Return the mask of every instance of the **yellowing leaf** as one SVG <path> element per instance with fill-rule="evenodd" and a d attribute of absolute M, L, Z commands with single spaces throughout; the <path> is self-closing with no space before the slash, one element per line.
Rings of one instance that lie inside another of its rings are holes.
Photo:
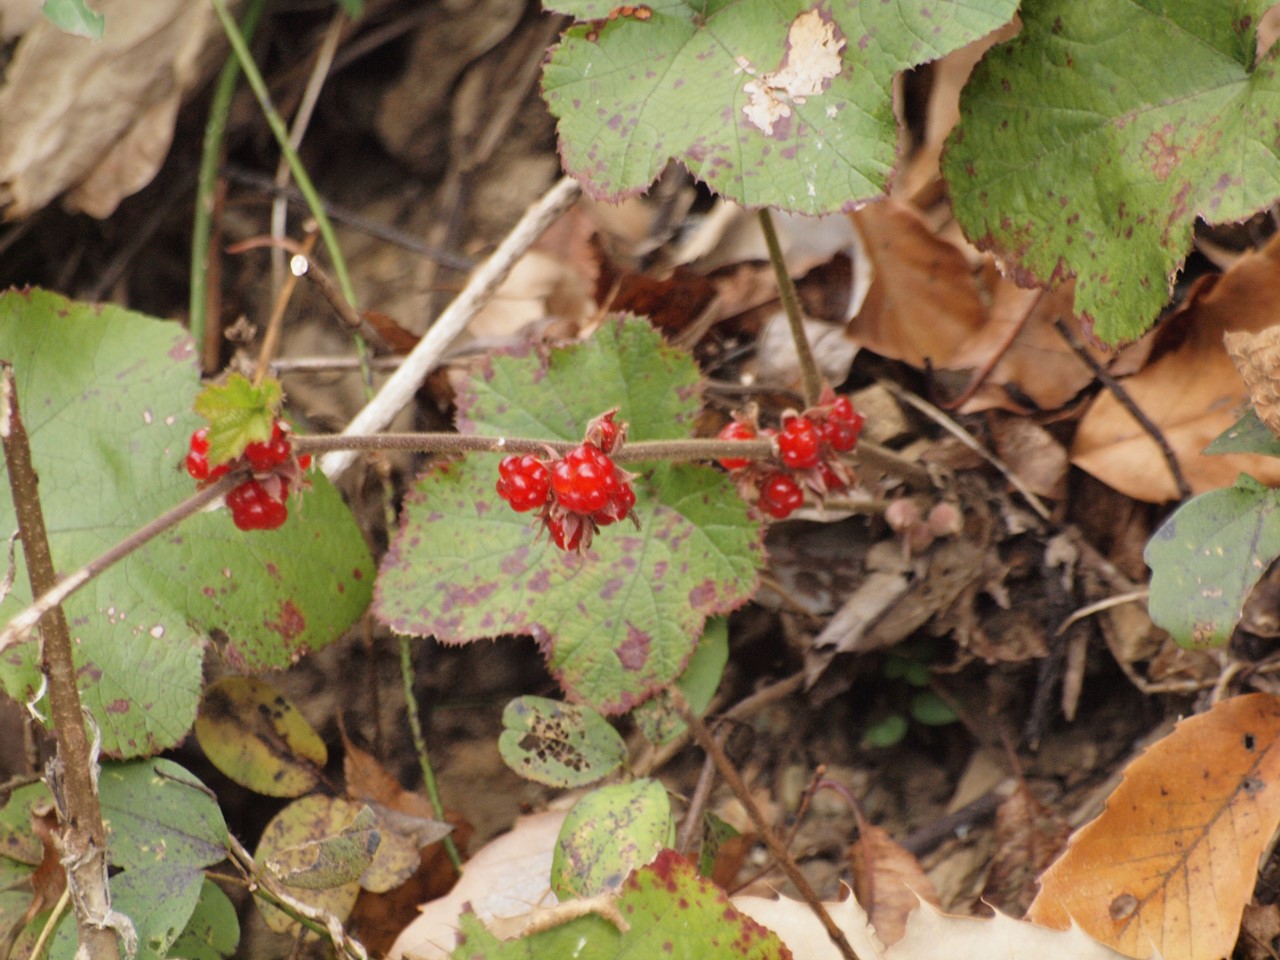
<path fill-rule="evenodd" d="M 1280 823 L 1280 696 L 1255 694 L 1222 701 L 1207 713 L 1180 722 L 1172 733 L 1132 762 L 1102 815 L 1076 833 L 1064 855 L 1041 877 L 1041 889 L 1028 914 L 1034 922 L 1064 928 L 1072 919 L 1092 936 L 1131 956 L 1142 957 L 1157 949 L 1166 960 L 1212 960 L 1229 955 L 1236 940 L 1243 910 L 1252 895 L 1260 856 Z"/>

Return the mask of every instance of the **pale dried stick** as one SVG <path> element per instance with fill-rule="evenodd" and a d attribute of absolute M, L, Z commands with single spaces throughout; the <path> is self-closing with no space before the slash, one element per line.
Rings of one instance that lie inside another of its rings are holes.
<path fill-rule="evenodd" d="M 487 304 L 515 264 L 546 229 L 576 201 L 582 189 L 574 179 L 565 176 L 532 206 L 489 258 L 476 269 L 461 292 L 437 320 L 375 396 L 346 427 L 343 434 L 367 434 L 383 429 L 412 398 L 417 389 L 450 344 L 483 306 Z M 355 452 L 343 450 L 328 454 L 321 461 L 322 470 L 332 479 L 343 473 L 355 457 Z"/>

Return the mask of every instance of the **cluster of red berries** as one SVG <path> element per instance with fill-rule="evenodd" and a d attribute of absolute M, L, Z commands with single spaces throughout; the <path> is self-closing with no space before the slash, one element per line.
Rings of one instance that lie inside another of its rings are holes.
<path fill-rule="evenodd" d="M 720 431 L 718 438 L 726 440 L 754 440 L 761 436 L 773 438 L 784 470 L 768 465 L 759 466 L 746 459 L 722 458 L 719 463 L 736 475 L 741 489 L 755 489 L 758 507 L 773 518 L 784 519 L 804 503 L 804 485 L 820 496 L 848 489 L 856 481 L 853 472 L 839 455 L 854 450 L 864 424 L 864 417 L 855 410 L 848 397 L 827 393 L 819 405 L 802 413 L 788 412 L 783 415 L 780 430 L 758 428 L 753 413 L 734 419 Z"/>
<path fill-rule="evenodd" d="M 563 456 L 541 459 L 531 454 L 507 456 L 500 463 L 496 492 L 517 512 L 539 511 L 538 517 L 557 547 L 565 551 L 587 550 L 597 529 L 634 516 L 632 512 L 636 502 L 630 474 L 616 466 L 610 456 L 620 446 L 625 434 L 625 426 L 614 422 L 617 410 L 612 410 L 595 419 L 588 427 L 585 441 Z"/>
<path fill-rule="evenodd" d="M 247 465 L 255 475 L 227 493 L 226 504 L 237 527 L 242 530 L 267 530 L 279 528 L 288 517 L 287 500 L 291 488 L 301 482 L 303 472 L 311 466 L 311 455 L 305 454 L 295 457 L 289 437 L 290 429 L 287 423 L 276 419 L 269 441 L 248 443 L 239 458 L 212 467 L 208 459 L 209 445 L 208 428 L 201 428 L 192 434 L 184 464 L 189 475 L 202 484 L 212 483 L 237 467 Z"/>

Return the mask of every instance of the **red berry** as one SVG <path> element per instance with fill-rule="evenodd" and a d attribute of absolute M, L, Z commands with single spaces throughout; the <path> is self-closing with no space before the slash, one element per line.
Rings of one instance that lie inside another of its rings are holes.
<path fill-rule="evenodd" d="M 848 485 L 835 471 L 832 467 L 825 462 L 820 465 L 821 479 L 826 492 L 836 492 L 846 490 Z"/>
<path fill-rule="evenodd" d="M 563 518 L 548 516 L 545 522 L 555 545 L 564 551 L 572 551 L 577 549 L 580 544 L 588 521 L 580 517 L 571 515 Z M 573 531 L 566 538 L 566 527 Z"/>
<path fill-rule="evenodd" d="M 760 490 L 759 505 L 767 514 L 781 520 L 788 516 L 803 504 L 804 498 L 802 489 L 788 474 L 774 473 L 767 476 L 761 483 Z"/>
<path fill-rule="evenodd" d="M 608 505 L 601 510 L 595 512 L 592 516 L 598 526 L 605 526 L 626 518 L 634 507 L 636 502 L 636 497 L 629 483 L 620 483 L 618 491 L 613 495 Z"/>
<path fill-rule="evenodd" d="M 856 445 L 866 419 L 854 409 L 848 397 L 840 396 L 834 402 L 822 429 L 823 437 L 834 451 L 843 453 L 853 450 Z"/>
<path fill-rule="evenodd" d="M 757 430 L 751 424 L 735 420 L 725 425 L 718 434 L 718 439 L 725 440 L 751 440 L 757 438 Z M 718 461 L 725 469 L 732 470 L 742 469 L 750 465 L 750 460 L 734 458 L 723 458 Z"/>
<path fill-rule="evenodd" d="M 499 479 L 496 485 L 497 492 L 516 512 L 524 512 L 540 507 L 546 503 L 551 485 L 551 474 L 544 463 L 532 455 L 509 455 L 499 463 Z"/>
<path fill-rule="evenodd" d="M 229 471 L 231 464 L 221 464 L 214 468 L 210 468 L 207 455 L 209 450 L 208 427 L 198 429 L 192 434 L 189 444 L 189 452 L 184 461 L 185 468 L 191 477 L 197 481 L 208 482 L 218 479 Z"/>
<path fill-rule="evenodd" d="M 242 530 L 267 530 L 279 528 L 288 517 L 287 505 L 271 496 L 263 485 L 255 479 L 250 479 L 228 493 L 226 497 L 227 506 L 237 527 Z"/>
<path fill-rule="evenodd" d="M 810 417 L 798 416 L 785 421 L 778 437 L 778 446 L 783 463 L 793 469 L 807 469 L 818 465 L 821 457 L 822 436 Z"/>
<path fill-rule="evenodd" d="M 297 461 L 298 465 L 301 470 L 306 470 L 310 468 L 312 463 L 312 454 L 303 454 L 298 456 Z"/>
<path fill-rule="evenodd" d="M 272 437 L 266 442 L 251 442 L 244 448 L 244 456 L 255 473 L 268 473 L 287 461 L 291 457 L 292 446 L 280 421 L 276 421 L 273 425 Z"/>
<path fill-rule="evenodd" d="M 599 438 L 599 448 L 606 453 L 613 453 L 620 439 L 622 429 L 613 421 L 618 410 L 610 410 L 598 418 L 595 425 Z"/>
<path fill-rule="evenodd" d="M 616 469 L 609 457 L 593 444 L 584 443 L 553 464 L 552 472 L 552 485 L 558 501 L 566 510 L 589 515 L 606 507 L 619 487 Z"/>

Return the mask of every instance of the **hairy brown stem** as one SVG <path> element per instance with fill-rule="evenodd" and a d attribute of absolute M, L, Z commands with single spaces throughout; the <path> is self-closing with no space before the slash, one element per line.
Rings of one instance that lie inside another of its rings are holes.
<path fill-rule="evenodd" d="M 842 930 L 836 924 L 801 871 L 776 836 L 736 770 L 701 719 L 691 708 L 687 700 L 678 688 L 673 687 L 669 690 L 673 705 L 689 728 L 700 748 L 709 756 L 737 799 L 741 802 L 773 857 L 820 921 L 846 960 L 860 960 Z"/>
<path fill-rule="evenodd" d="M 43 643 L 42 671 L 46 677 L 58 757 L 50 764 L 49 779 L 61 826 L 60 846 L 75 911 L 78 938 L 82 949 L 94 960 L 115 960 L 119 955 L 116 930 L 121 916 L 112 911 L 107 879 L 106 839 L 97 790 L 97 765 L 85 728 L 68 624 L 61 606 L 53 605 L 38 622 Z M 32 594 L 40 595 L 54 587 L 57 578 L 48 539 L 28 437 L 20 415 L 12 365 L 0 361 L 0 433 Z"/>
<path fill-rule="evenodd" d="M 803 387 L 806 406 L 812 407 L 818 403 L 822 387 L 822 379 L 805 332 L 797 291 L 788 271 L 770 211 L 765 207 L 758 211 L 759 220 L 776 278 L 781 300 L 795 346 L 803 380 Z"/>

